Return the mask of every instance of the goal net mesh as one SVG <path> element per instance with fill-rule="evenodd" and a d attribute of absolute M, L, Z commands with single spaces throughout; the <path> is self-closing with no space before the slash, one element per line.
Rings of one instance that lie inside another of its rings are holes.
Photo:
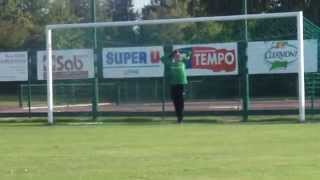
<path fill-rule="evenodd" d="M 185 87 L 185 114 L 212 114 L 216 112 L 240 114 L 244 108 L 244 101 L 249 98 L 248 109 L 254 111 L 279 110 L 297 111 L 299 107 L 298 70 L 299 66 L 298 61 L 297 21 L 296 17 L 281 18 L 225 21 L 212 21 L 180 23 L 118 26 L 91 28 L 58 29 L 53 31 L 53 69 L 55 105 L 60 104 L 70 105 L 69 109 L 65 108 L 56 111 L 83 111 L 91 114 L 93 110 L 91 104 L 95 98 L 98 102 L 98 113 L 117 113 L 128 116 L 135 114 L 152 115 L 153 113 L 174 115 L 174 107 L 170 98 L 170 80 L 165 76 L 166 68 L 161 61 L 161 57 L 169 55 L 173 49 L 180 49 L 182 53 L 192 54 L 186 63 L 188 83 Z M 315 26 L 310 25 L 309 21 L 305 20 L 305 53 L 305 73 L 310 74 L 318 72 L 318 32 Z M 37 62 L 45 66 L 45 55 L 39 52 Z M 248 97 L 246 97 L 246 91 L 245 75 L 248 69 Z M 45 77 L 47 68 L 42 66 L 43 72 L 37 71 Z M 98 80 L 98 84 L 94 83 L 95 71 Z M 310 101 L 306 102 L 307 107 L 311 107 Z M 85 104 L 81 109 L 76 104 Z M 317 102 L 314 95 L 314 102 Z M 316 107 L 316 103 L 311 106 Z"/>

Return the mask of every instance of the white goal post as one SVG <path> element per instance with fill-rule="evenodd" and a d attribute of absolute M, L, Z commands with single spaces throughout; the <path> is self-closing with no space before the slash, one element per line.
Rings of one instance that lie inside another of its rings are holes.
<path fill-rule="evenodd" d="M 304 123 L 305 119 L 305 93 L 304 70 L 304 57 L 303 24 L 303 12 L 299 11 L 299 12 L 272 13 L 264 14 L 253 14 L 239 15 L 225 16 L 207 17 L 185 18 L 172 19 L 150 20 L 129 21 L 113 22 L 102 22 L 90 23 L 68 24 L 64 24 L 46 25 L 46 49 L 48 57 L 47 66 L 48 67 L 47 74 L 47 92 L 48 114 L 48 124 L 54 124 L 53 113 L 53 89 L 52 52 L 52 31 L 61 29 L 84 28 L 114 27 L 144 25 L 172 24 L 177 23 L 185 23 L 208 22 L 235 21 L 240 20 L 270 19 L 275 18 L 296 18 L 297 29 L 298 51 L 298 55 L 299 67 L 298 71 L 299 91 L 299 121 Z"/>

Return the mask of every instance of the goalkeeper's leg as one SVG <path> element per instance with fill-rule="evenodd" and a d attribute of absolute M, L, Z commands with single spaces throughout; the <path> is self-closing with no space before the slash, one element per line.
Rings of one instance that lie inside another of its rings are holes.
<path fill-rule="evenodd" d="M 174 105 L 175 111 L 177 118 L 177 122 L 180 123 L 183 121 L 184 102 L 183 92 L 184 88 L 184 86 L 179 84 L 177 85 L 172 85 L 171 88 L 171 97 Z"/>

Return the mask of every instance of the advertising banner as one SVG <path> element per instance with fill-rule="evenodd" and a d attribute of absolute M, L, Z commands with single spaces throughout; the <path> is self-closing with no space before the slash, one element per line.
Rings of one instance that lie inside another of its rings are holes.
<path fill-rule="evenodd" d="M 227 75 L 238 75 L 238 56 L 237 43 L 219 43 L 217 44 L 204 44 L 182 45 L 175 45 L 173 49 L 179 49 L 183 53 L 188 53 L 192 52 L 192 56 L 187 64 L 187 72 L 188 76 L 204 76 Z"/>
<path fill-rule="evenodd" d="M 161 61 L 160 62 L 160 57 L 163 56 L 163 47 L 159 46 L 154 46 L 150 47 L 132 47 L 110 48 L 103 48 L 103 78 L 132 78 L 153 77 L 163 77 L 164 67 Z"/>
<path fill-rule="evenodd" d="M 28 56 L 27 52 L 1 52 L 0 55 L 0 81 L 27 81 L 28 79 Z"/>
<path fill-rule="evenodd" d="M 297 73 L 299 65 L 298 58 L 298 41 L 294 40 L 287 41 L 277 41 L 255 42 L 248 42 L 248 62 L 249 74 L 267 74 L 290 73 Z M 318 55 L 318 44 L 317 40 L 305 40 L 304 43 L 304 60 L 305 72 L 317 72 L 318 67 L 317 63 Z"/>
<path fill-rule="evenodd" d="M 74 49 L 70 50 L 61 50 L 53 51 L 53 79 L 59 80 L 72 79 L 86 79 L 94 77 L 94 55 L 92 49 Z M 37 51 L 37 60 L 38 80 L 47 80 L 47 56 L 46 51 Z"/>

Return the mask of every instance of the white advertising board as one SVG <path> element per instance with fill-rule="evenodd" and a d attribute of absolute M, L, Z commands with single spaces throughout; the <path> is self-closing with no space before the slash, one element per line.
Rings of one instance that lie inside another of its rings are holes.
<path fill-rule="evenodd" d="M 1 52 L 0 55 L 0 81 L 27 81 L 28 79 L 28 56 L 27 52 Z"/>
<path fill-rule="evenodd" d="M 205 76 L 228 75 L 238 75 L 238 54 L 237 43 L 217 43 L 215 44 L 203 44 L 181 45 L 176 45 L 172 48 L 178 49 L 182 52 L 192 52 L 192 56 L 187 65 L 187 76 Z"/>
<path fill-rule="evenodd" d="M 283 41 L 249 42 L 248 45 L 248 62 L 249 74 L 267 74 L 290 73 L 298 73 L 298 41 L 292 40 L 287 41 Z M 305 72 L 317 72 L 318 67 L 317 63 L 318 55 L 318 44 L 317 40 L 304 40 L 304 47 L 305 55 L 304 60 Z"/>
<path fill-rule="evenodd" d="M 59 50 L 53 51 L 53 79 L 60 79 L 58 80 L 67 79 L 86 79 L 94 77 L 94 55 L 92 49 L 73 49 L 71 50 Z M 46 51 L 37 51 L 37 60 L 38 80 L 47 80 L 47 56 Z"/>
<path fill-rule="evenodd" d="M 132 47 L 110 48 L 103 48 L 103 78 L 132 78 L 153 77 L 163 77 L 164 67 L 160 60 L 160 57 L 163 56 L 163 47 L 159 46 L 153 46 L 149 47 Z"/>

